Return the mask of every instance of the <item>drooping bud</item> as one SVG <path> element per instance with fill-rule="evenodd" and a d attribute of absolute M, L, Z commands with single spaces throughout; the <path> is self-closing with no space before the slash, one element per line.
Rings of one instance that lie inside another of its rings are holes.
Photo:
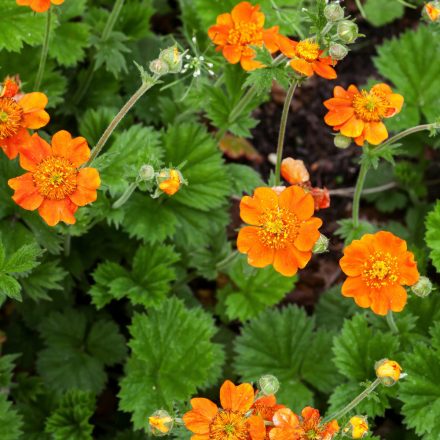
<path fill-rule="evenodd" d="M 330 240 L 325 235 L 321 234 L 320 235 L 313 248 L 312 252 L 315 254 L 320 254 L 328 252 L 329 242 Z"/>
<path fill-rule="evenodd" d="M 142 166 L 139 171 L 139 178 L 144 181 L 148 181 L 153 179 L 155 174 L 155 170 L 154 169 L 151 165 L 146 164 Z"/>
<path fill-rule="evenodd" d="M 185 181 L 181 173 L 176 169 L 165 169 L 159 172 L 157 179 L 158 185 L 160 190 L 165 193 L 171 196 L 178 192 L 181 186 Z"/>
<path fill-rule="evenodd" d="M 6 77 L 4 81 L 0 86 L 0 97 L 11 98 L 12 98 L 19 93 L 20 89 L 20 81 L 18 77 L 18 76 L 14 78 L 8 77 Z"/>
<path fill-rule="evenodd" d="M 352 417 L 342 431 L 343 431 L 344 436 L 348 436 L 354 439 L 362 439 L 368 435 L 369 428 L 367 418 L 363 416 L 356 415 Z"/>
<path fill-rule="evenodd" d="M 160 59 L 156 59 L 152 61 L 151 61 L 149 65 L 149 68 L 152 73 L 161 76 L 165 75 L 165 74 L 169 73 L 170 69 L 168 63 Z"/>
<path fill-rule="evenodd" d="M 330 3 L 325 7 L 324 11 L 324 15 L 328 21 L 332 22 L 336 22 L 341 20 L 344 18 L 345 12 L 344 14 L 344 9 L 337 3 Z"/>
<path fill-rule="evenodd" d="M 149 424 L 151 432 L 155 436 L 165 436 L 172 430 L 174 423 L 174 419 L 170 416 L 168 412 L 164 410 L 158 410 L 153 413 L 153 415 L 149 417 Z"/>
<path fill-rule="evenodd" d="M 429 296 L 433 289 L 433 287 L 432 283 L 429 278 L 428 278 L 424 276 L 420 276 L 418 282 L 411 287 L 412 292 L 416 295 L 422 298 Z"/>
<path fill-rule="evenodd" d="M 182 68 L 182 61 L 183 57 L 179 50 L 176 46 L 172 46 L 160 52 L 159 59 L 167 64 L 169 68 L 169 73 L 177 73 L 181 72 Z"/>
<path fill-rule="evenodd" d="M 352 139 L 343 135 L 339 134 L 337 134 L 334 138 L 334 144 L 337 148 L 344 149 L 348 148 L 351 144 L 352 143 Z"/>
<path fill-rule="evenodd" d="M 429 20 L 433 22 L 440 22 L 440 1 L 436 0 L 437 1 L 432 1 L 426 4 L 423 11 L 424 16 Z"/>
<path fill-rule="evenodd" d="M 277 393 L 280 387 L 279 381 L 278 380 L 275 376 L 271 375 L 265 375 L 260 378 L 258 382 L 259 388 L 263 394 L 267 396 L 269 395 L 273 395 Z"/>
<path fill-rule="evenodd" d="M 339 61 L 343 59 L 347 56 L 348 52 L 348 51 L 347 47 L 341 44 L 337 43 L 332 43 L 329 48 L 329 54 L 332 59 L 335 60 Z"/>
<path fill-rule="evenodd" d="M 350 44 L 354 42 L 357 38 L 359 34 L 358 33 L 358 27 L 354 22 L 347 20 L 343 20 L 338 23 L 337 29 L 337 33 L 340 39 L 344 42 L 348 44 Z"/>
<path fill-rule="evenodd" d="M 283 159 L 281 166 L 281 174 L 284 179 L 292 185 L 304 183 L 309 181 L 310 177 L 309 173 L 302 160 L 296 160 L 290 157 Z"/>
<path fill-rule="evenodd" d="M 387 359 L 383 359 L 375 363 L 375 367 L 376 375 L 381 381 L 383 385 L 389 387 L 394 385 L 401 377 L 402 373 L 402 369 L 400 365 L 395 361 Z"/>

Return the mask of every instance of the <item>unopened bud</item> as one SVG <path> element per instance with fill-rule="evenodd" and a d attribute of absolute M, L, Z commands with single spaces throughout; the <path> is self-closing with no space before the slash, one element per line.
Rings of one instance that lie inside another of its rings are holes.
<path fill-rule="evenodd" d="M 338 35 L 341 40 L 346 43 L 349 44 L 353 43 L 357 38 L 358 36 L 358 27 L 354 22 L 347 20 L 343 20 L 338 23 L 337 30 Z"/>
<path fill-rule="evenodd" d="M 149 68 L 151 72 L 157 75 L 161 76 L 166 74 L 169 73 L 170 69 L 168 63 L 160 59 L 156 59 L 152 61 L 151 61 L 149 65 Z"/>
<path fill-rule="evenodd" d="M 411 287 L 412 292 L 416 295 L 422 298 L 427 297 L 432 291 L 433 287 L 432 283 L 429 278 L 428 278 L 424 276 L 420 276 L 418 282 Z"/>
<path fill-rule="evenodd" d="M 324 10 L 324 14 L 327 20 L 331 22 L 334 22 L 339 21 L 343 19 L 345 14 L 343 9 L 339 4 L 335 3 L 331 3 L 326 6 Z"/>
<path fill-rule="evenodd" d="M 139 178 L 144 181 L 148 181 L 153 179 L 155 174 L 154 168 L 150 165 L 144 165 L 140 168 L 139 173 Z"/>
<path fill-rule="evenodd" d="M 321 234 L 320 235 L 313 248 L 312 252 L 315 254 L 320 254 L 328 252 L 329 242 L 330 240 L 325 235 Z"/>
<path fill-rule="evenodd" d="M 337 134 L 334 138 L 334 144 L 337 148 L 344 149 L 348 148 L 351 144 L 352 143 L 352 139 L 343 135 L 339 134 Z"/>
<path fill-rule="evenodd" d="M 169 73 L 179 73 L 182 69 L 182 59 L 183 57 L 176 46 L 172 46 L 160 52 L 159 59 L 167 64 L 169 68 Z"/>
<path fill-rule="evenodd" d="M 265 375 L 260 378 L 258 382 L 259 386 L 259 388 L 264 395 L 269 396 L 267 395 L 272 395 L 277 393 L 280 387 L 279 381 L 278 380 L 275 376 L 271 375 Z"/>
<path fill-rule="evenodd" d="M 165 169 L 159 172 L 157 179 L 158 184 L 160 191 L 161 191 L 171 196 L 178 192 L 182 184 L 186 183 L 181 173 L 176 169 Z"/>
<path fill-rule="evenodd" d="M 363 416 L 356 415 L 352 417 L 342 431 L 344 436 L 348 436 L 354 439 L 361 439 L 367 436 L 369 428 L 367 418 Z"/>
<path fill-rule="evenodd" d="M 440 22 L 440 1 L 431 1 L 425 5 L 423 12 L 424 16 L 429 20 L 433 22 Z"/>
<path fill-rule="evenodd" d="M 348 49 L 344 45 L 337 43 L 332 43 L 329 48 L 329 53 L 330 57 L 334 60 L 340 61 L 346 57 L 348 53 Z"/>
<path fill-rule="evenodd" d="M 375 363 L 375 367 L 376 375 L 381 381 L 383 385 L 389 387 L 394 385 L 401 377 L 402 373 L 402 369 L 400 365 L 395 361 L 386 359 L 383 359 Z"/>
<path fill-rule="evenodd" d="M 149 424 L 151 432 L 154 436 L 165 436 L 172 430 L 174 423 L 174 419 L 170 416 L 168 412 L 164 410 L 157 410 L 153 415 L 149 417 Z"/>

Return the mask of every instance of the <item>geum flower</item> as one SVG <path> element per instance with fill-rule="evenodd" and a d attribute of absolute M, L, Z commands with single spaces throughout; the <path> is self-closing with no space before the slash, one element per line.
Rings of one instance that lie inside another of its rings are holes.
<path fill-rule="evenodd" d="M 425 5 L 425 9 L 424 10 L 427 16 L 432 22 L 436 22 L 440 20 L 440 2 L 436 1 L 432 2 L 430 2 Z"/>
<path fill-rule="evenodd" d="M 183 416 L 183 420 L 187 429 L 194 433 L 191 440 L 264 440 L 266 435 L 264 421 L 260 416 L 249 414 L 254 401 L 254 391 L 252 385 L 246 383 L 236 386 L 231 381 L 225 381 L 220 390 L 220 401 L 223 409 L 220 409 L 211 401 L 205 398 L 193 398 L 191 401 L 192 410 L 188 412 Z"/>
<path fill-rule="evenodd" d="M 90 156 L 90 150 L 85 139 L 81 137 L 74 138 L 66 131 L 58 131 L 52 138 L 51 146 L 36 133 L 20 150 L 20 166 L 29 173 L 9 180 L 8 184 L 15 192 L 12 198 L 21 207 L 28 210 L 37 210 L 48 225 L 53 226 L 62 221 L 68 224 L 75 224 L 74 214 L 79 206 L 83 206 L 96 200 L 100 181 L 99 173 L 95 168 L 79 168 L 82 164 L 86 163 Z"/>
<path fill-rule="evenodd" d="M 326 79 L 333 79 L 337 78 L 336 72 L 332 66 L 336 65 L 337 61 L 332 59 L 330 56 L 322 56 L 323 52 L 315 41 L 311 39 L 304 40 L 299 42 L 294 41 L 282 35 L 278 35 L 278 45 L 281 52 L 287 57 L 291 59 L 289 63 L 292 69 L 299 73 L 308 77 L 312 76 L 314 73 Z"/>
<path fill-rule="evenodd" d="M 271 54 L 278 50 L 277 38 L 279 28 L 276 26 L 269 29 L 264 29 L 265 15 L 259 11 L 259 5 L 254 6 L 248 2 L 241 2 L 232 9 L 231 13 L 225 13 L 218 16 L 215 25 L 211 26 L 208 31 L 208 36 L 213 42 L 217 46 L 216 50 L 221 51 L 226 60 L 232 64 L 240 63 L 244 70 L 249 71 L 262 67 L 264 65 L 255 59 L 256 54 L 252 46 L 265 47 Z"/>
<path fill-rule="evenodd" d="M 36 12 L 43 12 L 47 11 L 50 7 L 51 3 L 55 5 L 60 5 L 65 1 L 63 0 L 16 0 L 17 4 L 21 6 L 28 6 L 33 10 Z"/>
<path fill-rule="evenodd" d="M 364 142 L 366 141 L 373 145 L 378 145 L 388 138 L 388 131 L 382 120 L 393 116 L 400 112 L 403 105 L 404 100 L 403 96 L 394 93 L 388 85 L 381 83 L 372 87 L 370 91 L 363 90 L 359 91 L 357 87 L 351 84 L 347 90 L 339 86 L 334 87 L 334 97 L 324 102 L 325 107 L 329 110 L 325 117 L 325 122 L 335 130 L 347 137 L 353 138 L 358 146 L 363 146 Z"/>
<path fill-rule="evenodd" d="M 272 395 L 264 396 L 257 398 L 252 406 L 253 414 L 260 416 L 264 421 L 268 422 L 272 422 L 274 414 L 280 409 L 285 408 L 285 406 L 281 404 L 277 404 L 275 395 L 271 394 Z M 266 437 L 268 440 L 270 431 L 273 429 L 273 423 L 268 423 L 266 426 Z"/>
<path fill-rule="evenodd" d="M 325 424 L 322 420 L 319 411 L 311 407 L 307 407 L 302 410 L 300 417 L 287 408 L 280 409 L 275 414 L 273 418 L 274 428 L 269 432 L 269 440 L 331 440 L 339 430 L 339 426 L 336 420 L 331 421 Z"/>
<path fill-rule="evenodd" d="M 237 246 L 239 252 L 247 254 L 249 265 L 256 267 L 262 267 L 273 265 L 274 269 L 285 276 L 294 276 L 299 268 L 304 268 L 311 258 L 313 247 L 320 235 L 319 230 L 323 222 L 318 218 L 314 217 L 314 200 L 311 194 L 307 193 L 298 186 L 292 186 L 282 190 L 279 195 L 274 189 L 264 187 L 256 188 L 253 197 L 246 196 L 242 198 L 240 205 L 240 215 L 243 221 L 252 226 L 244 226 L 238 233 Z"/>
<path fill-rule="evenodd" d="M 363 308 L 371 308 L 377 315 L 386 315 L 388 311 L 401 312 L 407 301 L 407 293 L 403 285 L 414 285 L 420 279 L 413 253 L 407 251 L 407 243 L 390 232 L 381 231 L 374 234 L 366 234 L 359 240 L 355 240 L 344 249 L 344 255 L 340 261 L 341 270 L 348 276 L 342 287 L 342 296 L 354 298 L 357 305 Z"/>
<path fill-rule="evenodd" d="M 23 95 L 18 98 L 19 94 L 10 96 L 14 91 L 11 86 L 7 86 L 9 91 L 6 91 L 4 96 L 0 97 L 0 146 L 3 150 L 9 159 L 14 159 L 18 154 L 20 146 L 29 142 L 30 136 L 28 129 L 38 129 L 45 126 L 49 122 L 50 118 L 48 114 L 44 109 L 48 102 L 47 97 L 42 93 L 36 92 Z"/>
<path fill-rule="evenodd" d="M 0 98 L 12 98 L 16 96 L 20 91 L 20 87 L 21 83 L 18 75 L 15 77 L 11 77 L 7 76 L 0 87 Z"/>

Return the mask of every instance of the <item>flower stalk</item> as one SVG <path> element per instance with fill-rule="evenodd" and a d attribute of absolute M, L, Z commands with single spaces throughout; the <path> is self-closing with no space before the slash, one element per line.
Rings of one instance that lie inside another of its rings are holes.
<path fill-rule="evenodd" d="M 352 215 L 353 227 L 356 228 L 359 226 L 359 221 L 360 201 L 364 186 L 367 173 L 369 169 L 369 165 L 367 161 L 362 160 L 360 169 L 355 189 L 353 200 Z"/>
<path fill-rule="evenodd" d="M 399 334 L 399 330 L 396 324 L 393 313 L 390 309 L 386 315 L 386 319 L 389 326 L 393 334 Z"/>
<path fill-rule="evenodd" d="M 129 199 L 138 186 L 138 182 L 137 180 L 131 184 L 130 185 L 125 191 L 119 199 L 113 203 L 112 207 L 113 209 L 117 209 L 123 206 Z"/>
<path fill-rule="evenodd" d="M 52 12 L 51 14 L 52 9 L 50 7 L 46 15 L 46 22 L 44 40 L 41 54 L 40 61 L 34 85 L 34 91 L 38 91 L 40 88 L 44 73 L 48 54 L 49 47 L 49 43 L 51 28 L 51 18 Z"/>

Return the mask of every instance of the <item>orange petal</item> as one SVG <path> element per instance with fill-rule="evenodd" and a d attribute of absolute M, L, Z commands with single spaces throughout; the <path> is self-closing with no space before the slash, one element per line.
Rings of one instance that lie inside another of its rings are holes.
<path fill-rule="evenodd" d="M 324 119 L 327 125 L 332 126 L 341 125 L 347 122 L 354 114 L 354 108 L 346 106 L 348 107 L 340 107 L 335 110 L 329 112 L 325 115 Z"/>
<path fill-rule="evenodd" d="M 322 226 L 322 220 L 313 216 L 312 218 L 302 223 L 299 230 L 298 235 L 294 243 L 297 249 L 303 252 L 310 252 L 320 236 L 319 228 Z"/>
<path fill-rule="evenodd" d="M 62 130 L 54 134 L 52 138 L 52 147 L 54 155 L 68 159 L 74 165 L 78 167 L 86 162 L 90 157 L 90 150 L 85 138 L 81 137 L 72 138 L 69 132 Z"/>
<path fill-rule="evenodd" d="M 29 139 L 31 140 L 20 148 L 20 164 L 22 168 L 29 171 L 33 171 L 37 166 L 42 161 L 51 155 L 52 151 L 50 145 L 36 133 Z"/>
<path fill-rule="evenodd" d="M 240 60 L 242 52 L 240 46 L 234 45 L 228 45 L 223 47 L 222 53 L 226 60 L 232 64 L 237 64 Z"/>
<path fill-rule="evenodd" d="M 388 95 L 393 93 L 393 92 L 390 86 L 384 83 L 381 83 L 374 85 L 371 89 L 372 92 L 376 91 Z"/>
<path fill-rule="evenodd" d="M 281 175 L 286 181 L 292 185 L 304 183 L 309 181 L 310 177 L 309 173 L 302 160 L 296 160 L 290 157 L 289 157 L 282 160 L 281 167 Z"/>
<path fill-rule="evenodd" d="M 300 421 L 298 417 L 293 411 L 288 408 L 282 408 L 276 412 L 273 418 L 274 425 L 278 427 L 282 427 L 287 426 L 295 428 L 300 426 Z"/>
<path fill-rule="evenodd" d="M 365 124 L 365 138 L 370 144 L 375 145 L 379 145 L 388 138 L 388 132 L 384 123 L 380 122 L 371 122 Z"/>
<path fill-rule="evenodd" d="M 68 198 L 63 200 L 53 200 L 45 199 L 40 206 L 38 210 L 40 215 L 46 222 L 50 226 L 54 226 L 62 221 L 68 224 L 74 224 L 76 221 L 74 214 L 77 210 L 77 206 L 75 205 Z"/>
<path fill-rule="evenodd" d="M 370 307 L 371 303 L 370 298 L 370 290 L 363 281 L 361 275 L 356 277 L 350 277 L 346 279 L 342 286 L 341 292 L 343 296 L 348 297 L 354 298 L 357 305 L 361 307 L 366 308 Z"/>
<path fill-rule="evenodd" d="M 332 98 L 323 102 L 324 105 L 327 109 L 332 110 L 338 110 L 342 107 L 351 107 L 352 103 L 352 99 L 350 98 Z"/>
<path fill-rule="evenodd" d="M 244 414 L 251 408 L 254 400 L 254 391 L 252 386 L 248 383 L 244 383 L 236 386 L 230 381 L 226 380 L 223 384 L 220 390 L 220 399 L 223 409 L 225 409 L 239 412 Z"/>
<path fill-rule="evenodd" d="M 282 35 L 278 35 L 277 38 L 277 44 L 280 50 L 283 54 L 289 58 L 294 58 L 296 55 L 295 47 L 296 49 L 297 42 L 294 41 Z"/>
<path fill-rule="evenodd" d="M 404 98 L 402 95 L 396 94 L 392 94 L 388 96 L 388 99 L 390 103 L 390 108 L 389 108 L 385 117 L 388 118 L 400 113 L 404 103 Z"/>
<path fill-rule="evenodd" d="M 253 227 L 245 227 L 240 229 L 237 240 L 237 248 L 239 252 L 248 255 L 248 262 L 251 266 L 260 268 L 265 267 L 273 263 L 274 255 L 274 250 L 265 246 L 260 240 L 258 234 L 259 228 Z"/>
<path fill-rule="evenodd" d="M 391 286 L 387 288 L 387 293 L 389 300 L 389 305 L 390 309 L 394 312 L 401 312 L 404 308 L 407 302 L 407 293 L 405 288 L 399 285 L 394 285 L 396 286 Z"/>
<path fill-rule="evenodd" d="M 213 25 L 215 26 L 211 26 L 208 30 L 208 35 L 211 40 L 217 45 L 221 45 L 222 46 L 226 45 L 230 28 L 226 26 L 218 25 Z"/>
<path fill-rule="evenodd" d="M 268 209 L 274 209 L 278 207 L 278 195 L 270 188 L 264 187 L 260 187 L 255 189 L 254 193 L 252 197 L 246 196 L 243 197 L 240 203 L 240 217 L 245 222 L 252 225 L 260 225 L 260 216 Z"/>
<path fill-rule="evenodd" d="M 296 71 L 304 75 L 309 77 L 313 75 L 314 71 L 312 65 L 312 63 L 310 63 L 302 59 L 294 59 L 290 62 L 290 66 Z"/>
<path fill-rule="evenodd" d="M 263 41 L 265 46 L 270 53 L 273 53 L 279 50 L 278 37 L 279 27 L 277 26 L 272 27 L 272 28 L 263 30 Z"/>
<path fill-rule="evenodd" d="M 350 85 L 347 90 L 350 95 L 352 96 L 358 94 L 360 94 L 359 89 L 354 85 Z"/>
<path fill-rule="evenodd" d="M 50 7 L 50 0 L 32 0 L 30 4 L 31 7 L 34 11 L 39 12 L 43 12 L 47 11 Z"/>
<path fill-rule="evenodd" d="M 365 125 L 363 121 L 354 116 L 347 121 L 347 122 L 342 125 L 340 130 L 343 135 L 348 137 L 355 138 L 361 135 L 364 129 Z"/>
<path fill-rule="evenodd" d="M 77 179 L 77 188 L 74 193 L 69 196 L 70 200 L 74 203 L 79 206 L 84 206 L 97 200 L 97 190 L 101 183 L 99 173 L 96 169 L 92 168 L 83 168 L 78 172 Z"/>
<path fill-rule="evenodd" d="M 276 271 L 280 273 L 284 276 L 289 277 L 294 276 L 297 272 L 299 268 L 304 268 L 311 258 L 312 254 L 311 252 L 302 252 L 298 250 L 295 246 L 292 245 L 283 249 L 277 249 L 275 252 L 275 256 L 273 265 Z"/>
<path fill-rule="evenodd" d="M 315 73 L 323 78 L 332 80 L 337 78 L 337 74 L 334 68 L 327 64 L 319 61 L 317 61 L 312 64 L 312 67 Z"/>
<path fill-rule="evenodd" d="M 27 173 L 23 175 L 15 178 L 9 179 L 8 184 L 15 192 L 12 198 L 18 205 L 27 210 L 35 210 L 40 206 L 44 199 L 42 195 L 38 191 L 34 183 L 32 173 Z"/>
<path fill-rule="evenodd" d="M 314 200 L 311 194 L 306 192 L 299 186 L 294 185 L 287 188 L 280 194 L 279 199 L 279 203 L 280 207 L 292 212 L 297 216 L 299 220 L 306 220 L 310 218 L 314 213 Z"/>
<path fill-rule="evenodd" d="M 17 156 L 22 146 L 23 146 L 30 141 L 31 137 L 27 129 L 22 128 L 18 130 L 18 131 L 14 136 L 6 138 L 0 141 L 0 148 L 2 148 L 4 152 L 9 159 L 15 159 Z"/>
<path fill-rule="evenodd" d="M 209 435 L 210 426 L 212 419 L 216 416 L 218 412 L 218 408 L 214 403 L 207 399 L 203 398 L 193 398 L 191 400 L 192 410 L 188 412 L 183 416 L 183 420 L 188 430 L 197 434 L 205 435 Z"/>
<path fill-rule="evenodd" d="M 32 112 L 23 114 L 23 125 L 30 129 L 38 129 L 47 125 L 50 121 L 50 117 L 48 113 L 44 110 L 39 110 Z"/>
<path fill-rule="evenodd" d="M 242 68 L 246 71 L 252 71 L 256 69 L 264 67 L 264 66 L 261 62 L 254 60 L 254 56 L 250 57 L 241 57 L 240 63 L 241 63 Z"/>
<path fill-rule="evenodd" d="M 255 415 L 253 415 L 248 418 L 248 422 L 249 430 L 250 440 L 265 440 L 266 438 L 266 429 L 265 424 L 263 418 L 260 417 Z"/>
<path fill-rule="evenodd" d="M 340 86 L 335 86 L 334 91 L 333 89 L 334 97 L 337 98 L 347 99 L 351 100 L 351 94 L 342 87 Z"/>
<path fill-rule="evenodd" d="M 255 12 L 260 8 L 252 6 L 252 4 L 246 1 L 245 2 L 241 2 L 234 7 L 231 13 L 232 18 L 235 23 L 243 22 L 247 22 L 251 21 L 254 13 Z"/>
<path fill-rule="evenodd" d="M 23 122 L 26 127 L 32 129 L 37 129 L 42 127 L 46 125 L 49 121 L 49 115 L 44 110 L 48 102 L 48 99 L 45 94 L 38 92 L 34 92 L 25 95 L 18 101 L 19 105 L 23 108 Z"/>
<path fill-rule="evenodd" d="M 353 277 L 361 275 L 364 269 L 364 263 L 368 260 L 370 253 L 369 249 L 365 245 L 363 241 L 359 240 L 354 240 L 351 244 L 344 249 L 344 256 L 340 259 L 339 263 L 342 270 L 347 276 Z"/>
<path fill-rule="evenodd" d="M 232 17 L 230 13 L 225 13 L 217 16 L 216 24 L 218 25 L 230 27 L 233 27 L 234 23 L 233 22 Z"/>

